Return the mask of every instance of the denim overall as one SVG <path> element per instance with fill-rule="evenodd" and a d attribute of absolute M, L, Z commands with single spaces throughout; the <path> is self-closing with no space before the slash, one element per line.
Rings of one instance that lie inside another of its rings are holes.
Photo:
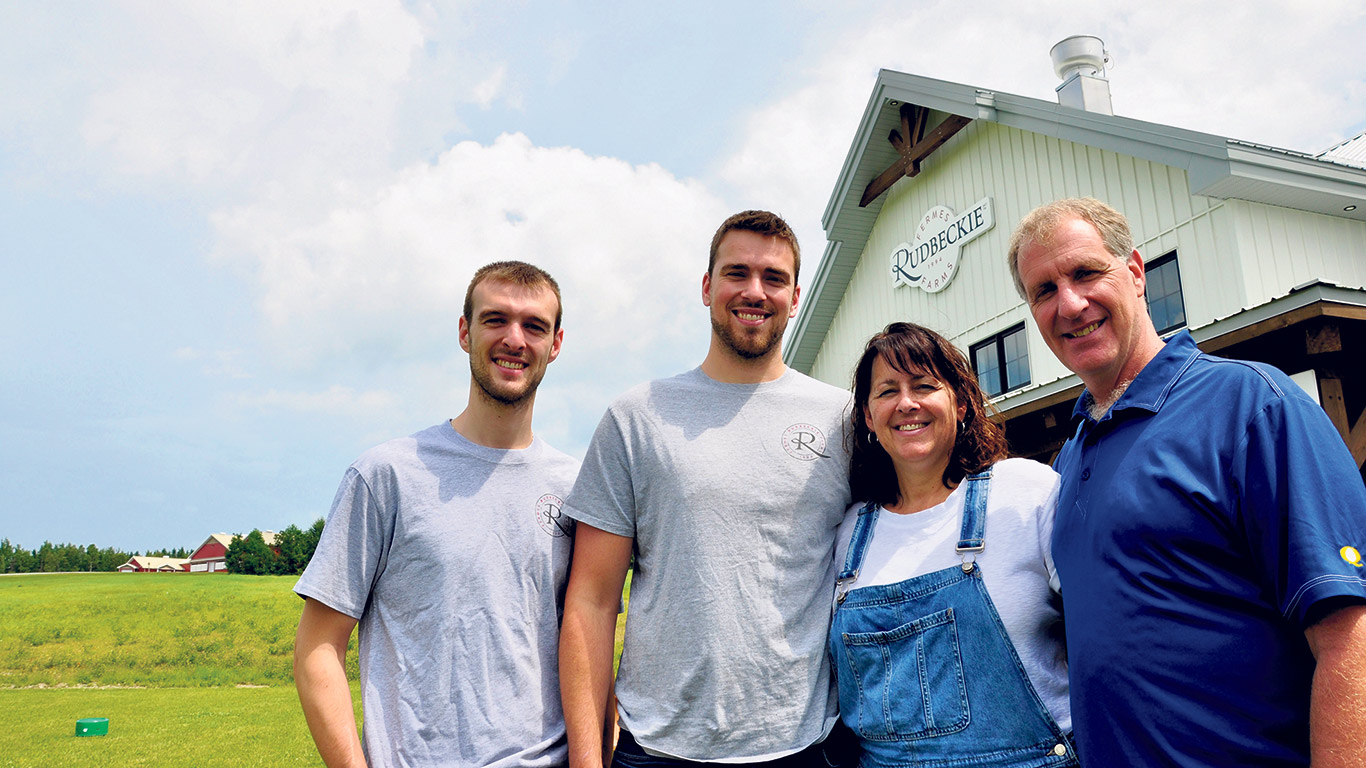
<path fill-rule="evenodd" d="M 1032 686 L 983 583 L 975 555 L 984 549 L 984 528 L 991 469 L 965 478 L 967 485 L 960 540 L 956 549 L 963 564 L 888 585 L 849 588 L 857 580 L 880 508 L 871 502 L 860 510 L 836 589 L 838 601 L 829 638 L 829 649 L 838 684 L 842 720 L 861 738 L 861 768 L 973 766 L 1036 768 L 1079 765 L 1071 742 L 1051 717 Z"/>

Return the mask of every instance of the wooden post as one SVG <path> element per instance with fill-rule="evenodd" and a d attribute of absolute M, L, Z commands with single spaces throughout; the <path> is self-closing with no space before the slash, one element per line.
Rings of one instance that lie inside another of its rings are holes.
<path fill-rule="evenodd" d="M 1341 380 L 1336 378 L 1325 378 L 1319 380 L 1320 399 L 1323 408 L 1345 442 L 1349 439 L 1351 430 L 1346 409 Z"/>
<path fill-rule="evenodd" d="M 1360 469 L 1366 462 L 1366 408 L 1363 408 L 1349 434 L 1347 444 L 1353 458 Z"/>
<path fill-rule="evenodd" d="M 1341 380 L 1336 378 L 1322 378 L 1319 382 L 1320 398 L 1324 410 L 1346 444 L 1354 460 L 1359 468 L 1366 464 L 1366 407 L 1354 422 L 1349 421 Z"/>

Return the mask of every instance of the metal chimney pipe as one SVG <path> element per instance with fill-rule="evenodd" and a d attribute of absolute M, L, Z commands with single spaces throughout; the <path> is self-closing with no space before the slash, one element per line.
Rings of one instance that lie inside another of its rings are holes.
<path fill-rule="evenodd" d="M 1056 89 L 1059 103 L 1063 106 L 1111 115 L 1113 111 L 1108 79 L 1105 76 L 1105 65 L 1112 60 L 1099 37 L 1087 35 L 1076 35 L 1064 39 L 1052 47 L 1050 52 L 1055 74 L 1064 81 Z"/>

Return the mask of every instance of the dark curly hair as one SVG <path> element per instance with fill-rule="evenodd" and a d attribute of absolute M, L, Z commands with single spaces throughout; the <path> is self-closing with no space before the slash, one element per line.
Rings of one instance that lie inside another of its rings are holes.
<path fill-rule="evenodd" d="M 927 373 L 938 379 L 951 389 L 958 405 L 967 407 L 942 479 L 944 486 L 953 489 L 966 475 L 978 472 L 1007 456 L 1007 445 L 1003 428 L 999 423 L 999 413 L 988 403 L 966 358 L 953 344 L 936 332 L 912 323 L 894 322 L 869 340 L 855 370 L 853 378 L 854 406 L 851 413 L 851 464 L 848 482 L 854 501 L 872 501 L 884 506 L 900 502 L 900 493 L 893 462 L 881 445 L 869 440 L 871 433 L 863 417 L 870 395 L 873 364 L 879 357 L 896 370 L 906 374 Z"/>

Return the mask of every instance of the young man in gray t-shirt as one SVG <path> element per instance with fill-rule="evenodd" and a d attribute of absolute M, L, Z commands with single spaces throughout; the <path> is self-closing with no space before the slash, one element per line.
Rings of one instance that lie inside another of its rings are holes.
<path fill-rule="evenodd" d="M 635 569 L 616 694 L 621 733 L 616 755 L 669 761 L 720 761 L 759 765 L 787 757 L 787 764 L 817 763 L 836 716 L 825 646 L 834 573 L 834 536 L 849 502 L 844 428 L 849 394 L 786 368 L 780 356 L 781 335 L 797 308 L 799 253 L 795 237 L 782 219 L 768 212 L 748 211 L 728 218 L 713 238 L 709 268 L 702 281 L 702 303 L 710 308 L 713 331 L 708 355 L 696 370 L 634 388 L 613 403 L 599 425 L 564 511 L 578 522 L 576 548 L 561 638 L 561 683 L 573 768 L 598 768 L 611 751 L 605 711 L 610 699 L 614 620 L 628 563 L 634 553 Z"/>
<path fill-rule="evenodd" d="M 579 463 L 533 436 L 531 428 L 535 389 L 563 342 L 559 288 L 546 272 L 522 262 L 501 262 L 479 269 L 469 287 L 459 325 L 459 343 L 470 355 L 471 377 L 467 408 L 455 419 L 369 450 L 347 470 L 314 556 L 294 589 L 306 600 L 296 639 L 295 677 L 305 716 L 322 758 L 330 766 L 557 766 L 565 764 L 567 747 L 558 693 L 557 633 L 575 526 L 560 511 Z M 360 687 L 365 718 L 363 742 L 358 736 L 344 663 L 349 636 L 359 624 Z"/>

